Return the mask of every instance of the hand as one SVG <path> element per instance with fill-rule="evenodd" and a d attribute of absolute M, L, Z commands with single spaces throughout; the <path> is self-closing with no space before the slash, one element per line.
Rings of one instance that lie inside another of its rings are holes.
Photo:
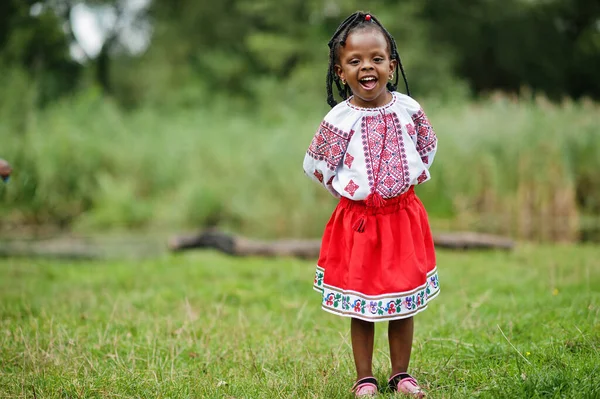
<path fill-rule="evenodd" d="M 12 169 L 8 162 L 2 159 L 0 159 L 0 178 L 5 181 L 9 178 L 12 171 Z"/>

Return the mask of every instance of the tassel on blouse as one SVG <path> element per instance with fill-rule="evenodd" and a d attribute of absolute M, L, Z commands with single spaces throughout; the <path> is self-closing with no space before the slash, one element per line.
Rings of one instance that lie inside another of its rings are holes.
<path fill-rule="evenodd" d="M 381 195 L 377 192 L 373 193 L 373 192 L 366 198 L 366 206 L 369 207 L 377 207 L 375 208 L 381 207 L 385 205 L 385 201 Z M 366 210 L 365 213 L 354 223 L 353 228 L 356 231 L 360 233 L 364 232 L 366 224 L 367 219 Z"/>
<path fill-rule="evenodd" d="M 366 201 L 366 205 L 370 207 L 381 207 L 385 205 L 385 201 L 382 196 L 378 193 L 377 192 L 373 192 L 367 197 Z"/>

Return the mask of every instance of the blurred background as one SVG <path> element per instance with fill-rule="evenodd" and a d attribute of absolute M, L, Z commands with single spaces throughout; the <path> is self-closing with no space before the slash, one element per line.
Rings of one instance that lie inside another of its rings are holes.
<path fill-rule="evenodd" d="M 339 23 L 357 8 L 374 13 L 395 37 L 414 97 L 423 105 L 439 137 L 439 152 L 432 169 L 433 179 L 418 190 L 429 212 L 434 231 L 468 230 L 500 234 L 524 240 L 561 242 L 600 241 L 600 3 L 596 0 L 417 0 L 406 1 L 308 0 L 45 0 L 1 0 L 0 17 L 0 157 L 10 161 L 15 171 L 9 184 L 0 184 L 0 230 L 4 236 L 56 233 L 92 234 L 170 232 L 213 226 L 255 238 L 319 237 L 336 201 L 302 174 L 302 159 L 316 129 L 326 111 L 325 78 L 328 60 L 327 42 Z"/>

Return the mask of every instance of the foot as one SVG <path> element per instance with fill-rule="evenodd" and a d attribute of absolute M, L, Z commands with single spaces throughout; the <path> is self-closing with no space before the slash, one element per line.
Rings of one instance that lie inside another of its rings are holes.
<path fill-rule="evenodd" d="M 413 377 L 406 373 L 399 373 L 389 378 L 388 384 L 391 390 L 411 396 L 415 398 L 425 398 L 425 393 Z"/>
<path fill-rule="evenodd" d="M 378 384 L 377 380 L 373 377 L 366 377 L 357 381 L 353 386 L 352 390 L 357 398 L 363 398 L 372 397 L 378 394 Z"/>

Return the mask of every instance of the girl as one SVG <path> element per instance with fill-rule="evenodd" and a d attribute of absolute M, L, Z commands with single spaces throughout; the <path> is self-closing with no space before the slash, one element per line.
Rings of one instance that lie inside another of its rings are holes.
<path fill-rule="evenodd" d="M 378 391 L 378 384 L 372 373 L 374 322 L 387 320 L 391 363 L 390 389 L 419 397 L 425 396 L 416 380 L 407 373 L 413 338 L 413 316 L 426 308 L 428 302 L 439 293 L 434 247 L 426 212 L 412 187 L 430 179 L 429 171 L 437 146 L 437 138 L 426 116 L 418 103 L 410 97 L 396 92 L 400 69 L 409 95 L 408 85 L 394 39 L 373 15 L 356 12 L 343 21 L 329 42 L 330 56 L 327 78 L 327 101 L 333 109 L 325 116 L 310 145 L 303 163 L 305 173 L 323 186 L 340 201 L 325 229 L 313 287 L 322 293 L 322 308 L 329 312 L 351 318 L 351 338 L 357 376 L 353 391 L 357 397 L 375 395 Z M 344 101 L 337 105 L 332 92 L 333 82 Z"/>

